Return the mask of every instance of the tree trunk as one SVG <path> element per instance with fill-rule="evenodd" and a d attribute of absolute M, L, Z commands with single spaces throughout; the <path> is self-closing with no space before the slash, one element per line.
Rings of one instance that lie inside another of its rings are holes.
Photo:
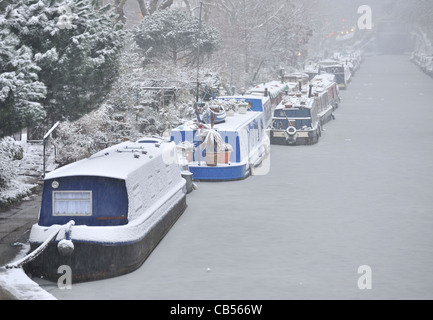
<path fill-rule="evenodd" d="M 163 10 L 168 8 L 172 6 L 174 1 L 172 0 L 166 0 L 159 6 L 158 10 Z"/>
<path fill-rule="evenodd" d="M 117 19 L 116 17 L 116 22 L 118 22 L 120 21 L 124 23 L 126 22 L 126 19 L 123 8 L 126 2 L 126 0 L 114 0 L 115 10 L 118 15 Z"/>
<path fill-rule="evenodd" d="M 143 16 L 144 17 L 149 15 L 149 13 L 145 3 L 144 0 L 137 0 L 139 5 L 140 10 Z"/>
<path fill-rule="evenodd" d="M 163 10 L 168 8 L 172 6 L 173 2 L 173 0 L 165 0 L 160 4 L 159 5 L 159 0 L 151 0 L 149 6 L 149 8 L 147 7 L 144 0 L 137 0 L 140 8 L 140 10 L 143 16 L 144 17 L 152 14 L 159 10 Z"/>

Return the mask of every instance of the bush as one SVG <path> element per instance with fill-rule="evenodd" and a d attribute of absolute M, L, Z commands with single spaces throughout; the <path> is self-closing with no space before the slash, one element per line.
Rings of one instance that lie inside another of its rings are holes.
<path fill-rule="evenodd" d="M 18 160 L 21 160 L 23 156 L 23 149 L 20 144 L 15 141 L 10 137 L 6 137 L 0 140 L 0 207 L 5 207 L 27 195 L 31 192 L 27 187 L 23 185 L 17 180 L 18 176 Z"/>

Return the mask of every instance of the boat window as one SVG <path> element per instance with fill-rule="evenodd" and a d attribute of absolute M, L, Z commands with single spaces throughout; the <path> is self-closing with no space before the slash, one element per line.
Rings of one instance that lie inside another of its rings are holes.
<path fill-rule="evenodd" d="M 288 128 L 288 120 L 275 120 L 273 124 L 273 127 L 278 130 L 284 129 Z"/>
<path fill-rule="evenodd" d="M 330 67 L 326 69 L 327 72 L 333 74 L 343 73 L 343 68 L 339 67 Z"/>
<path fill-rule="evenodd" d="M 289 120 L 285 120 L 281 119 L 279 120 L 275 120 L 273 124 L 273 128 L 277 130 L 285 130 L 290 127 L 294 127 L 298 130 L 300 130 L 305 127 L 312 127 L 312 123 L 311 119 L 307 119 Z"/>
<path fill-rule="evenodd" d="M 154 140 L 140 140 L 139 143 L 142 144 L 152 144 L 157 143 L 160 141 Z"/>
<path fill-rule="evenodd" d="M 310 110 L 308 109 L 287 109 L 283 110 L 277 110 L 275 111 L 275 115 L 276 117 L 280 117 L 297 118 L 310 117 Z"/>
<path fill-rule="evenodd" d="M 92 191 L 53 191 L 53 216 L 92 216 Z"/>

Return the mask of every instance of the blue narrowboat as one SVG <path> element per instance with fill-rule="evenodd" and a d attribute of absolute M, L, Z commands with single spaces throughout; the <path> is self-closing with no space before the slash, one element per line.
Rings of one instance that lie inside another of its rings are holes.
<path fill-rule="evenodd" d="M 25 271 L 32 275 L 55 281 L 59 278 L 57 271 L 60 266 L 66 265 L 71 268 L 73 282 L 93 281 L 125 274 L 139 268 L 152 251 L 181 215 L 186 207 L 186 181 L 182 178 L 179 166 L 169 154 L 176 154 L 176 145 L 157 138 L 145 138 L 135 142 L 126 142 L 106 149 L 88 158 L 66 166 L 47 174 L 44 180 L 42 199 L 38 223 L 32 226 L 30 237 L 31 252 L 35 252 L 48 242 L 47 246 L 35 259 L 24 265 Z"/>
<path fill-rule="evenodd" d="M 250 175 L 267 173 L 266 166 L 270 149 L 270 145 L 264 113 L 244 109 L 228 117 L 225 122 L 211 126 L 193 120 L 171 131 L 171 140 L 178 146 L 188 144 L 192 147 L 186 158 L 189 170 L 193 175 L 193 179 L 197 181 L 231 181 L 245 179 Z"/>
<path fill-rule="evenodd" d="M 283 99 L 282 103 L 278 106 L 274 112 L 273 123 L 270 135 L 271 144 L 280 145 L 312 145 L 318 143 L 321 136 L 321 126 L 317 108 L 317 103 L 316 99 L 307 96 L 299 97 L 292 95 L 288 95 Z"/>

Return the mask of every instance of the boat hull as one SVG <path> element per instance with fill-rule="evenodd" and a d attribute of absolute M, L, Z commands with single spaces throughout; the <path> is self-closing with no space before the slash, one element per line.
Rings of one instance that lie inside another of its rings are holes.
<path fill-rule="evenodd" d="M 327 109 L 329 110 L 324 111 L 323 113 L 319 114 L 320 122 L 322 126 L 330 122 L 334 119 L 334 115 L 333 114 L 334 109 L 335 108 L 331 107 Z"/>
<path fill-rule="evenodd" d="M 73 241 L 74 250 L 71 256 L 62 256 L 57 249 L 58 241 L 51 242 L 41 255 L 31 262 L 24 266 L 25 271 L 33 276 L 42 277 L 51 281 L 57 281 L 61 275 L 58 272 L 58 268 L 65 265 L 70 267 L 72 272 L 72 282 L 75 283 L 99 280 L 115 277 L 129 273 L 139 268 L 168 232 L 182 214 L 186 208 L 186 194 L 168 212 L 155 222 L 139 240 L 133 242 L 119 243 L 103 243 L 79 241 Z M 41 243 L 31 243 L 31 251 L 35 250 Z"/>
<path fill-rule="evenodd" d="M 314 145 L 318 143 L 320 138 L 320 131 L 308 132 L 299 132 L 294 136 L 289 139 L 284 131 L 278 131 L 276 130 L 271 132 L 271 136 L 270 140 L 272 145 L 296 146 L 305 145 Z"/>
<path fill-rule="evenodd" d="M 231 181 L 242 180 L 247 178 L 250 174 L 249 166 L 246 164 L 235 164 L 231 165 L 227 165 L 214 167 L 210 167 L 206 165 L 200 166 L 189 166 L 189 170 L 193 175 L 193 179 L 196 181 L 214 182 Z"/>

